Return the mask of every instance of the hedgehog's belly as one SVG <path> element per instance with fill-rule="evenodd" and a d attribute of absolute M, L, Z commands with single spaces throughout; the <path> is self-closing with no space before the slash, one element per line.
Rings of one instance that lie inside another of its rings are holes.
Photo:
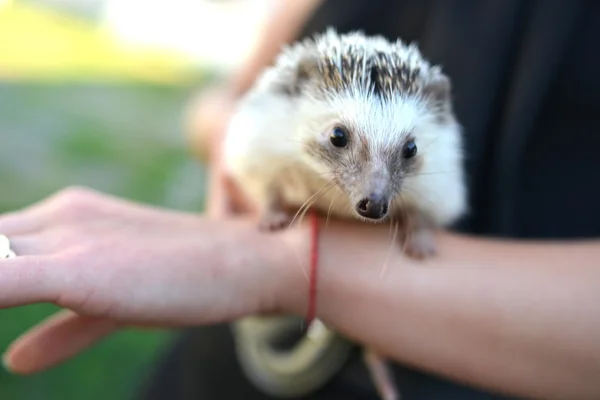
<path fill-rule="evenodd" d="M 316 175 L 312 172 L 304 171 L 298 168 L 291 168 L 280 172 L 277 184 L 280 189 L 286 208 L 290 208 L 294 212 L 298 211 L 302 206 L 310 205 L 310 208 L 337 218 L 354 218 L 347 196 L 337 185 Z"/>

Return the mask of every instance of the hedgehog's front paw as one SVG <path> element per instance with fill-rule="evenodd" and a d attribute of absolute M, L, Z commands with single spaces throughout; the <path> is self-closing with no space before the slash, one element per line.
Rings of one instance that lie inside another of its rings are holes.
<path fill-rule="evenodd" d="M 433 230 L 422 228 L 421 229 L 417 229 L 407 233 L 404 237 L 405 239 L 402 244 L 404 247 L 405 254 L 412 258 L 419 259 L 423 259 L 435 256 L 437 248 Z"/>
<path fill-rule="evenodd" d="M 286 228 L 290 224 L 292 219 L 289 213 L 282 211 L 270 211 L 264 212 L 260 219 L 259 224 L 259 229 L 262 231 L 271 231 L 271 232 Z"/>

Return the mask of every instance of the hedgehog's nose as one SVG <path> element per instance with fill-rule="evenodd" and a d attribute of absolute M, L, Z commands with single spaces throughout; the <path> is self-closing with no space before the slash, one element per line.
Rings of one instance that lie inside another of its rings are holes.
<path fill-rule="evenodd" d="M 361 216 L 365 218 L 376 220 L 381 219 L 387 215 L 388 211 L 388 201 L 385 197 L 374 195 L 361 199 L 356 205 L 356 212 Z"/>

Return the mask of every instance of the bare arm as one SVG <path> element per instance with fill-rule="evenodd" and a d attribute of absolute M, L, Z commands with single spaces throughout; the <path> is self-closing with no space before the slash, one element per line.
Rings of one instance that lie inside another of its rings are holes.
<path fill-rule="evenodd" d="M 268 64 L 272 62 L 281 49 L 283 45 L 289 43 L 295 39 L 303 24 L 313 11 L 324 0 L 279 0 L 277 8 L 269 18 L 261 32 L 255 49 L 249 53 L 250 55 L 232 75 L 223 82 L 219 82 L 215 88 L 202 90 L 197 98 L 192 101 L 185 123 L 185 128 L 193 151 L 200 159 L 205 160 L 211 156 L 208 150 L 208 138 L 223 130 L 238 98 L 246 92 L 259 74 Z"/>
<path fill-rule="evenodd" d="M 600 373 L 600 298 L 600 241 L 539 243 L 480 239 L 446 233 L 439 234 L 439 256 L 426 263 L 418 263 L 405 258 L 395 246 L 390 246 L 389 228 L 379 226 L 351 226 L 331 221 L 322 235 L 319 286 L 319 316 L 331 327 L 401 362 L 451 378 L 489 389 L 524 396 L 552 399 L 600 399 L 600 386 L 595 382 Z M 283 310 L 302 313 L 306 310 L 306 277 L 287 263 L 283 268 L 288 276 L 280 286 Z M 297 247 L 297 254 L 307 256 L 306 231 L 295 229 L 282 234 Z M 389 254 L 384 276 L 380 273 Z"/>
<path fill-rule="evenodd" d="M 400 362 L 492 390 L 545 399 L 600 399 L 600 390 L 596 379 L 600 374 L 600 270 L 595 265 L 600 257 L 599 242 L 537 244 L 478 239 L 440 232 L 438 257 L 422 264 L 404 258 L 390 240 L 388 227 L 330 221 L 321 238 L 318 315 L 330 326 Z M 29 373 L 48 368 L 70 357 L 124 325 L 183 326 L 227 321 L 261 312 L 305 312 L 307 284 L 298 261 L 308 260 L 308 236 L 306 226 L 268 235 L 258 233 L 255 220 L 232 221 L 226 210 L 212 210 L 215 219 L 154 209 L 79 190 L 58 195 L 20 212 L 0 216 L 0 231 L 9 237 L 19 258 L 0 260 L 0 309 L 49 300 L 70 310 L 35 328 L 14 343 L 5 355 L 8 365 L 14 372 Z M 382 277 L 382 267 L 389 251 L 389 263 Z"/>
<path fill-rule="evenodd" d="M 283 45 L 289 43 L 295 39 L 303 24 L 311 13 L 323 0 L 280 0 L 277 5 L 278 7 L 271 16 L 260 33 L 256 48 L 250 53 L 251 55 L 248 60 L 242 64 L 241 68 L 233 75 L 228 84 L 230 90 L 236 97 L 242 95 L 252 84 L 257 76 L 265 66 L 272 62 L 276 55 L 280 52 Z"/>
<path fill-rule="evenodd" d="M 492 390 L 545 399 L 600 399 L 596 377 L 600 375 L 600 290 L 600 246 L 599 242 L 549 243 L 545 244 L 478 239 L 446 233 L 439 233 L 439 256 L 422 264 L 404 258 L 390 242 L 389 229 L 378 225 L 352 224 L 331 221 L 322 234 L 319 285 L 319 316 L 330 326 L 400 362 Z M 96 317 L 92 321 L 68 314 L 42 326 L 19 339 L 6 356 L 13 370 L 31 372 L 55 365 L 115 330 L 122 322 L 137 323 L 150 319 L 157 324 L 196 324 L 227 320 L 259 311 L 305 312 L 306 280 L 296 262 L 308 258 L 308 236 L 305 227 L 263 237 L 256 232 L 254 223 L 232 224 L 225 211 L 211 210 L 211 214 L 224 215 L 224 220 L 211 222 L 188 215 L 184 227 L 179 227 L 180 218 L 163 212 L 137 212 L 138 206 L 113 206 L 113 201 L 95 197 L 78 206 L 71 196 L 62 196 L 16 216 L 0 216 L 0 232 L 12 237 L 20 231 L 30 232 L 19 248 L 19 238 L 15 238 L 18 255 L 28 250 L 30 257 L 2 261 L 0 308 L 57 298 L 68 309 L 67 299 L 74 302 L 73 309 Z M 145 285 L 101 285 L 107 279 L 89 279 L 73 284 L 74 279 L 89 276 L 78 272 L 82 269 L 96 278 L 111 274 L 128 276 L 129 281 L 147 280 Z M 98 295 L 80 305 L 86 289 Z M 69 240 L 57 240 L 53 228 L 67 234 Z M 115 228 L 106 223 L 106 214 L 119 222 Z M 99 220 L 102 229 L 90 229 L 86 226 Z M 50 245 L 55 242 L 61 255 L 53 255 Z M 382 278 L 381 271 L 389 253 L 389 262 Z M 138 252 L 131 251 L 132 240 L 138 245 Z M 170 246 L 165 246 L 163 235 L 169 238 Z M 279 239 L 293 246 L 291 252 Z M 74 216 L 85 224 L 73 224 Z M 198 290 L 204 283 L 209 291 Z M 153 301 L 160 299 L 160 310 Z M 174 240 L 181 234 L 186 240 Z"/>
<path fill-rule="evenodd" d="M 600 399 L 600 339 L 600 241 L 542 244 L 479 239 L 446 233 L 439 234 L 440 255 L 424 264 L 404 258 L 396 248 L 389 245 L 389 228 L 349 226 L 336 222 L 324 230 L 322 237 L 318 304 L 320 317 L 332 328 L 377 349 L 389 357 L 412 366 L 485 388 L 515 395 L 549 399 Z M 294 296 L 286 289 L 287 308 L 299 313 L 305 311 L 306 291 L 304 285 Z M 381 276 L 384 260 L 392 251 L 385 273 Z M 305 282 L 300 275 L 291 281 Z"/>

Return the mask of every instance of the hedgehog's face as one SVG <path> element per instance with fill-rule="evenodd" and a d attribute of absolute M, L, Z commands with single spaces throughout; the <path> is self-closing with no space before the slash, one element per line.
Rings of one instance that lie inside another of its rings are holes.
<path fill-rule="evenodd" d="M 402 132 L 382 140 L 367 129 L 355 128 L 336 122 L 305 144 L 305 149 L 312 162 L 323 176 L 332 179 L 347 196 L 350 204 L 356 216 L 362 219 L 374 221 L 382 220 L 390 214 L 390 209 L 401 192 L 405 179 L 419 169 L 421 159 L 415 137 L 411 134 Z"/>

